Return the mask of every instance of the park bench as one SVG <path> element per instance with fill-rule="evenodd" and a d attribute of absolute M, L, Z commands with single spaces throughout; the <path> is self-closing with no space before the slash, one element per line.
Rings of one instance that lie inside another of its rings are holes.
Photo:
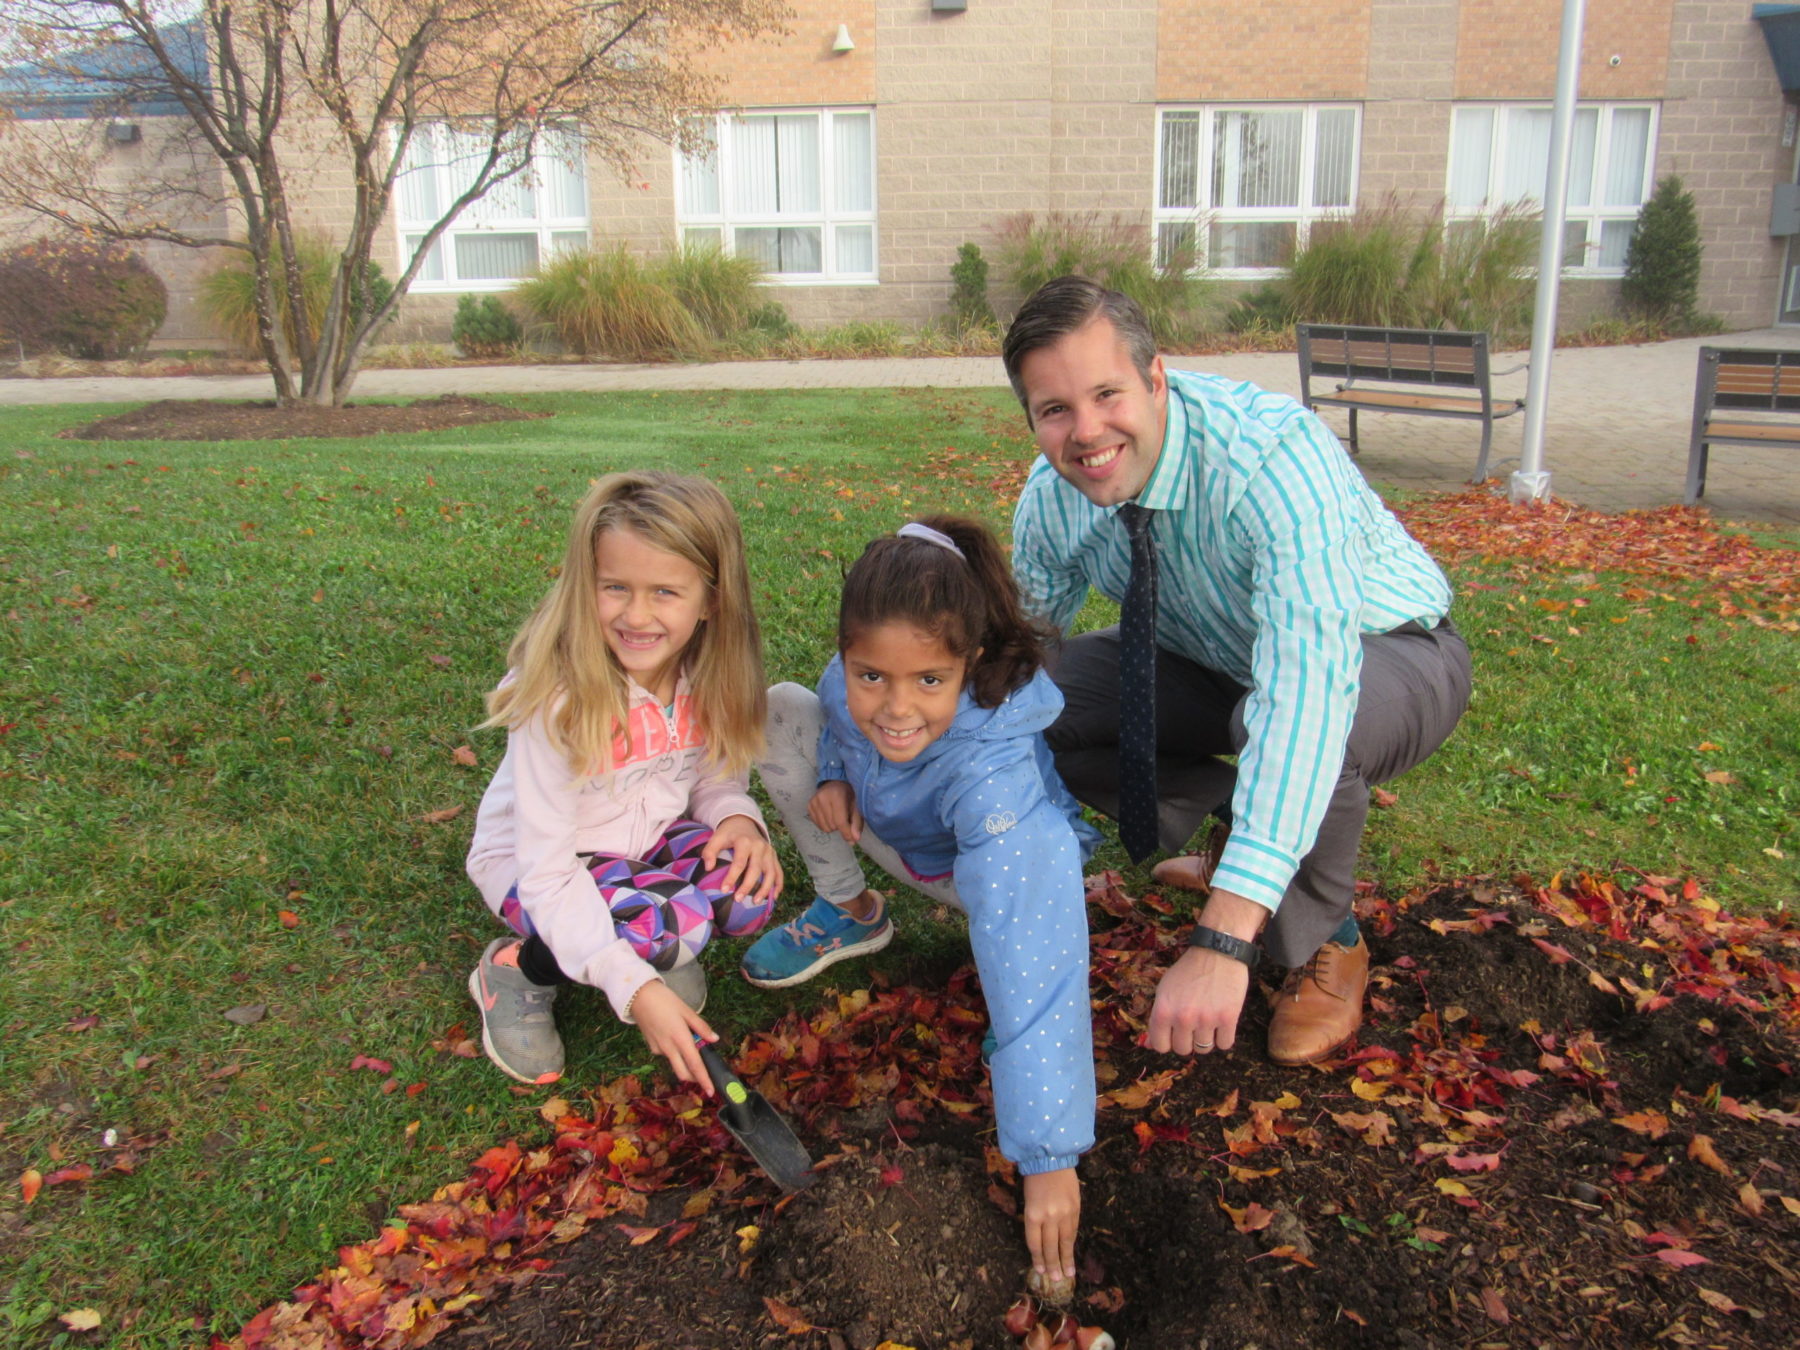
<path fill-rule="evenodd" d="M 1483 433 L 1472 482 L 1485 480 L 1494 422 L 1524 408 L 1523 398 L 1493 398 L 1491 378 L 1526 368 L 1522 365 L 1491 371 L 1488 334 L 1481 332 L 1311 324 L 1296 325 L 1304 407 L 1336 407 L 1349 409 L 1349 451 L 1358 454 L 1357 417 L 1363 411 L 1479 420 Z M 1331 393 L 1314 393 L 1311 382 L 1316 376 L 1340 381 Z"/>
<path fill-rule="evenodd" d="M 1800 351 L 1702 346 L 1700 353 L 1688 463 L 1685 502 L 1692 506 L 1704 494 L 1709 444 L 1800 446 L 1800 422 L 1791 415 L 1800 414 Z"/>

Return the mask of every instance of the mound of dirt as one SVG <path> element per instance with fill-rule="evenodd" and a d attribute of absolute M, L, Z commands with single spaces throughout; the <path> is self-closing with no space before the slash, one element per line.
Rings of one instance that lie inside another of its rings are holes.
<path fill-rule="evenodd" d="M 446 395 L 405 404 L 347 404 L 338 408 L 309 405 L 282 407 L 272 402 L 235 403 L 204 400 L 161 400 L 60 433 L 63 437 L 95 441 L 185 441 L 278 440 L 411 433 L 487 423 L 547 417 L 548 413 L 525 411 L 465 396 Z"/>

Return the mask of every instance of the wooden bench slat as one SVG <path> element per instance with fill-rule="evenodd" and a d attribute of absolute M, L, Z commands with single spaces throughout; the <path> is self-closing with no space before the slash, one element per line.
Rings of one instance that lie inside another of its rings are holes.
<path fill-rule="evenodd" d="M 1792 442 L 1800 445 L 1800 423 L 1790 424 L 1778 424 L 1758 422 L 1723 422 L 1709 419 L 1706 425 L 1706 432 L 1709 437 L 1726 437 L 1773 442 Z"/>
<path fill-rule="evenodd" d="M 1710 442 L 1719 442 L 1800 447 L 1800 350 L 1705 347 L 1700 349 L 1685 499 L 1692 506 L 1704 493 Z M 1718 415 L 1726 409 L 1740 419 L 1746 413 L 1756 420 L 1738 420 Z M 1794 415 L 1793 420 L 1776 420 L 1784 414 Z"/>
<path fill-rule="evenodd" d="M 1372 407 L 1445 411 L 1465 411 L 1477 416 L 1481 415 L 1483 401 L 1479 395 L 1456 395 L 1413 393 L 1397 391 L 1340 387 L 1333 396 L 1315 396 L 1316 402 L 1354 403 Z"/>

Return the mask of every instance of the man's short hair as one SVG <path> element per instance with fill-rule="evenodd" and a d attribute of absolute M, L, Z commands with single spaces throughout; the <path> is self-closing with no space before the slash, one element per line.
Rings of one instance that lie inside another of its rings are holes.
<path fill-rule="evenodd" d="M 1067 275 L 1046 282 L 1024 302 L 1009 326 L 1002 349 L 1004 367 L 1016 397 L 1025 407 L 1026 395 L 1021 376 L 1021 363 L 1029 353 L 1052 345 L 1098 318 L 1107 319 L 1124 342 L 1134 365 L 1148 388 L 1152 383 L 1151 365 L 1156 355 L 1156 344 L 1148 319 L 1139 304 L 1129 296 L 1081 276 Z"/>

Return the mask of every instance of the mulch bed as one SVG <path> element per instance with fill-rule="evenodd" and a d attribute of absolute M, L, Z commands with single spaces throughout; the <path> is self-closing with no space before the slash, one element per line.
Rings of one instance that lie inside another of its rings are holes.
<path fill-rule="evenodd" d="M 1695 886 L 1649 876 L 1630 889 L 1583 877 L 1544 886 L 1473 881 L 1359 903 L 1376 962 L 1369 1023 L 1338 1060 L 1313 1069 L 1278 1069 L 1258 1053 L 1267 1016 L 1256 1000 L 1237 1053 L 1182 1062 L 1135 1048 L 1159 970 L 1173 957 L 1184 917 L 1158 895 L 1129 896 L 1110 873 L 1092 883 L 1096 1048 L 1103 1095 L 1098 1144 L 1083 1162 L 1084 1219 L 1072 1322 L 1104 1328 L 1121 1346 L 1770 1345 L 1800 1316 L 1800 1123 L 1794 1074 L 1800 1006 L 1800 930 L 1722 914 Z M 991 1109 L 977 1045 L 986 1020 L 970 970 L 936 984 L 855 991 L 746 1039 L 735 1063 L 795 1124 L 819 1161 L 817 1183 L 787 1198 L 758 1174 L 692 1093 L 627 1079 L 546 1107 L 555 1137 L 529 1150 L 508 1143 L 376 1241 L 344 1250 L 344 1264 L 251 1321 L 234 1346 L 412 1346 L 440 1336 L 455 1347 L 819 1347 L 1015 1347 L 1001 1314 L 1021 1296 L 1024 1259 L 1015 1179 L 992 1147 Z"/>
<path fill-rule="evenodd" d="M 146 440 L 173 441 L 278 440 L 324 437 L 349 437 L 429 431 L 487 423 L 548 417 L 549 413 L 525 411 L 461 395 L 445 395 L 404 404 L 352 403 L 337 408 L 311 405 L 282 407 L 272 402 L 235 403 L 206 400 L 161 400 L 59 433 L 65 438 L 95 441 Z"/>

